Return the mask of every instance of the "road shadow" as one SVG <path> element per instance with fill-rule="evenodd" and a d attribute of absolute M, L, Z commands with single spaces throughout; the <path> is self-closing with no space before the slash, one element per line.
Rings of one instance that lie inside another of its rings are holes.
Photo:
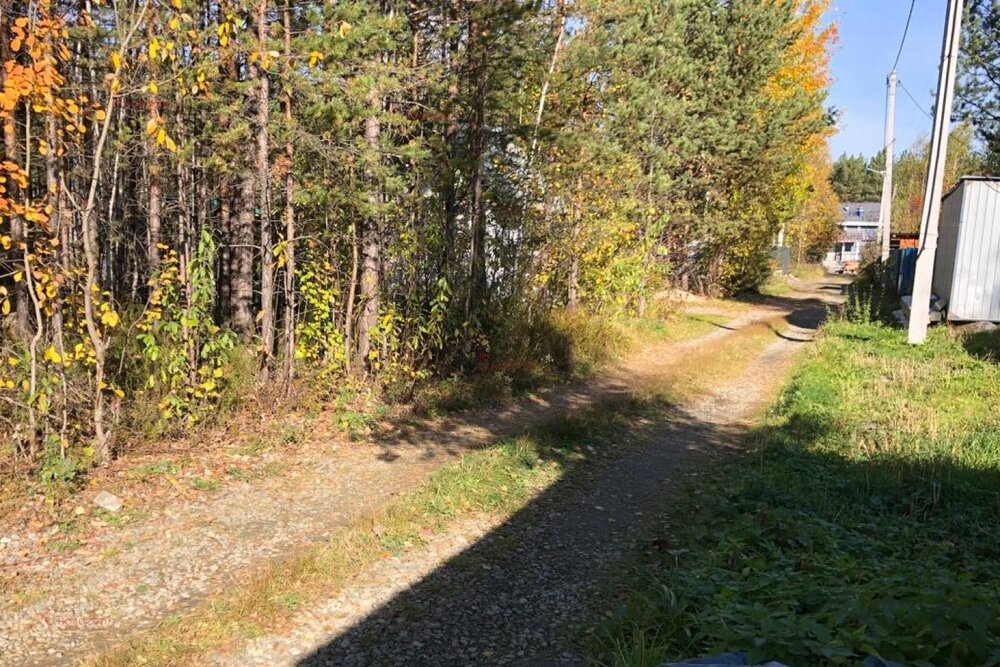
<path fill-rule="evenodd" d="M 563 477 L 495 530 L 299 663 L 304 666 L 517 664 L 521 665 L 586 664 L 565 633 L 587 618 L 599 601 L 593 598 L 597 585 L 635 546 L 658 499 L 680 486 L 685 475 L 699 471 L 716 458 L 739 447 L 745 432 L 740 428 L 702 422 L 684 410 L 652 401 L 615 398 L 535 432 L 534 437 L 543 444 L 539 463 L 555 461 L 566 467 Z"/>

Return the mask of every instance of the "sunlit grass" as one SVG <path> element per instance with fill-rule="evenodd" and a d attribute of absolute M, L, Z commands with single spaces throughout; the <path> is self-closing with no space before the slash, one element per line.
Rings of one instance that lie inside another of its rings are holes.
<path fill-rule="evenodd" d="M 994 664 L 1000 631 L 1000 547 L 995 537 L 1000 524 L 1000 369 L 988 353 L 940 328 L 933 330 L 926 347 L 907 346 L 904 332 L 880 325 L 840 321 L 829 324 L 815 348 L 802 360 L 773 414 L 748 438 L 759 445 L 720 470 L 671 496 L 660 524 L 620 589 L 625 599 L 615 617 L 595 630 L 591 647 L 601 663 L 617 665 L 648 665 L 726 650 L 748 650 L 753 661 L 775 660 L 800 665 L 856 664 L 869 653 L 906 664 Z"/>

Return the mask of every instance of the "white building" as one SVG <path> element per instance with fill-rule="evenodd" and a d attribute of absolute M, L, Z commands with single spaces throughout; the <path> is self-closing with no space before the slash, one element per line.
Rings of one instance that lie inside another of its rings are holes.
<path fill-rule="evenodd" d="M 823 262 L 824 267 L 831 271 L 855 271 L 860 263 L 864 249 L 870 244 L 878 244 L 881 225 L 879 221 L 880 202 L 848 202 L 841 205 L 840 231 L 832 249 L 828 251 Z"/>
<path fill-rule="evenodd" d="M 978 177 L 964 177 L 943 199 L 933 281 L 933 292 L 944 305 L 949 321 L 985 321 L 1000 322 L 1000 178 Z"/>

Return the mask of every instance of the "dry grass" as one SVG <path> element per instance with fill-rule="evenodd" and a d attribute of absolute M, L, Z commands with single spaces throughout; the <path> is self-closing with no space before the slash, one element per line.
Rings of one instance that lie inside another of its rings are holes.
<path fill-rule="evenodd" d="M 651 374 L 644 377 L 638 389 L 645 396 L 654 397 L 674 403 L 689 402 L 708 393 L 741 374 L 752 360 L 777 339 L 777 334 L 786 324 L 780 315 L 744 327 L 729 334 L 714 344 L 695 349 L 681 356 L 666 372 Z"/>

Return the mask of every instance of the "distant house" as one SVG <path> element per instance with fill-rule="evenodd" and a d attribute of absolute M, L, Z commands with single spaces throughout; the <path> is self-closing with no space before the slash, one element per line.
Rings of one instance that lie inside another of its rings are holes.
<path fill-rule="evenodd" d="M 870 244 L 879 242 L 880 221 L 880 202 L 846 202 L 841 205 L 841 219 L 839 223 L 839 232 L 832 249 L 827 252 L 823 264 L 829 271 L 855 271 L 859 266 L 864 248 Z"/>

